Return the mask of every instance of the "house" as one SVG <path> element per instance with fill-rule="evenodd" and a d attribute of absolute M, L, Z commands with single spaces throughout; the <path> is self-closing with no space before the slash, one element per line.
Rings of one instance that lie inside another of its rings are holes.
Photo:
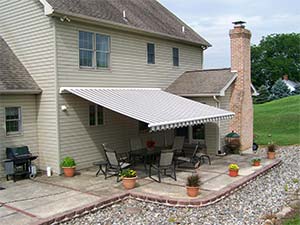
<path fill-rule="evenodd" d="M 290 80 L 289 79 L 288 75 L 284 75 L 282 78 L 282 80 L 287 86 L 290 91 L 291 92 L 295 91 L 295 89 L 297 85 L 300 85 L 300 84 L 299 82 L 295 82 Z"/>
<path fill-rule="evenodd" d="M 232 58 L 232 67 L 227 69 L 203 70 L 203 52 L 211 45 L 156 0 L 79 0 L 75 1 L 39 0 L 0 0 L 0 47 L 0 160 L 5 159 L 5 148 L 9 146 L 28 145 L 32 152 L 39 154 L 38 167 L 44 170 L 49 165 L 55 173 L 60 173 L 60 160 L 66 156 L 74 156 L 79 168 L 90 167 L 92 162 L 104 157 L 100 150 L 101 143 L 108 143 L 119 151 L 129 151 L 129 138 L 140 136 L 145 140 L 153 139 L 160 145 L 172 143 L 174 135 L 185 135 L 187 142 L 205 140 L 210 152 L 215 153 L 222 147 L 225 134 L 233 130 L 241 134 L 242 149 L 246 149 L 252 147 L 253 119 L 250 74 L 250 40 L 251 34 L 242 23 L 236 23 L 234 28 L 230 31 Z M 0 175 L 4 171 L 0 166 Z"/>

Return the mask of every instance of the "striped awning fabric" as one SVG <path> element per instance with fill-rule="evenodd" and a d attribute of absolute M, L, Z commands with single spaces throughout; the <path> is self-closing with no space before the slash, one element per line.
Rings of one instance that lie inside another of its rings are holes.
<path fill-rule="evenodd" d="M 234 116 L 234 113 L 184 98 L 161 90 L 162 89 L 146 88 L 91 88 L 69 87 L 62 87 L 59 93 L 71 93 L 99 105 L 116 112 L 140 121 L 147 123 L 151 131 L 157 131 L 177 128 L 204 123 L 213 122 L 221 120 L 230 119 Z"/>

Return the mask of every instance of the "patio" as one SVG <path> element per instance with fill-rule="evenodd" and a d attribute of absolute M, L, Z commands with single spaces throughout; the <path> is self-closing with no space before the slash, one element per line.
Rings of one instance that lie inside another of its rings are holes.
<path fill-rule="evenodd" d="M 79 174 L 72 178 L 66 178 L 62 176 L 54 176 L 50 177 L 42 176 L 38 177 L 34 180 L 22 180 L 15 183 L 11 182 L 1 182 L 1 186 L 7 189 L 0 191 L 0 213 L 1 223 L 16 221 L 14 224 L 29 224 L 48 220 L 55 217 L 64 215 L 65 213 L 82 212 L 89 208 L 93 208 L 100 205 L 109 204 L 130 196 L 139 199 L 168 205 L 187 206 L 197 205 L 197 207 L 205 205 L 204 203 L 211 204 L 229 194 L 235 189 L 245 184 L 255 177 L 263 173 L 280 162 L 279 160 L 271 161 L 262 157 L 262 167 L 251 167 L 250 161 L 254 155 L 250 152 L 242 155 L 229 155 L 224 157 L 212 156 L 212 165 L 203 164 L 197 171 L 201 177 L 201 192 L 199 196 L 195 198 L 191 198 L 187 197 L 185 187 L 186 178 L 195 171 L 191 169 L 186 169 L 182 168 L 177 170 L 177 182 L 168 177 L 163 177 L 161 183 L 157 183 L 151 179 L 145 174 L 142 165 L 138 172 L 138 186 L 129 192 L 123 189 L 121 182 L 117 184 L 115 177 L 105 180 L 103 175 L 95 176 L 97 169 L 96 167 L 79 171 Z M 228 176 L 228 165 L 231 163 L 238 163 L 240 167 L 239 176 L 234 178 Z"/>

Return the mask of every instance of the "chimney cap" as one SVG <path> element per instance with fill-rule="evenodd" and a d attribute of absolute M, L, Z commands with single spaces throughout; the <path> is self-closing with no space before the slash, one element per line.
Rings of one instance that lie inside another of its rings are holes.
<path fill-rule="evenodd" d="M 236 28 L 240 27 L 243 28 L 245 27 L 244 23 L 245 24 L 247 23 L 244 21 L 235 21 L 231 23 L 235 25 L 233 26 Z"/>

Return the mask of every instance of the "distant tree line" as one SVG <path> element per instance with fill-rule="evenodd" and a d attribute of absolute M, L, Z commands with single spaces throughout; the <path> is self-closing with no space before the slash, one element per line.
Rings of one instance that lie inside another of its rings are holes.
<path fill-rule="evenodd" d="M 300 94 L 300 89 L 299 84 L 294 92 L 291 92 L 287 86 L 280 78 L 287 73 L 291 81 L 300 81 L 300 33 L 291 33 L 289 34 L 272 34 L 262 38 L 259 44 L 251 46 L 251 73 L 253 85 L 257 88 L 260 95 L 254 99 L 254 103 L 261 103 L 289 96 L 295 94 Z"/>

